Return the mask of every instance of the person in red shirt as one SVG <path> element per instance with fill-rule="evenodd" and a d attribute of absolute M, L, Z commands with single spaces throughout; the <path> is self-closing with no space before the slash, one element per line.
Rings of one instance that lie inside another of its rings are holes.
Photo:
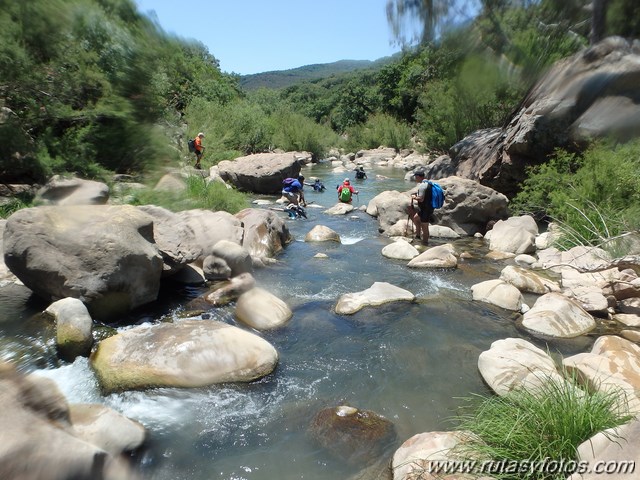
<path fill-rule="evenodd" d="M 204 133 L 201 132 L 195 137 L 194 142 L 196 159 L 196 163 L 193 167 L 197 169 L 202 169 L 201 163 L 201 159 L 204 151 L 204 147 L 202 145 L 202 140 L 204 137 Z"/>
<path fill-rule="evenodd" d="M 342 185 L 338 185 L 337 189 L 339 201 L 343 203 L 351 203 L 353 194 L 358 195 L 358 191 L 354 189 L 350 182 L 349 178 L 345 178 L 345 179 Z"/>

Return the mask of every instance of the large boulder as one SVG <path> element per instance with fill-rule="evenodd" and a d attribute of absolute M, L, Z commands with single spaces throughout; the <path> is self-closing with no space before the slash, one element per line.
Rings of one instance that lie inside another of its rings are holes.
<path fill-rule="evenodd" d="M 640 125 L 640 90 L 636 87 L 640 81 L 640 50 L 630 42 L 620 37 L 610 37 L 557 63 L 536 84 L 504 127 L 474 132 L 450 149 L 450 158 L 428 166 L 427 171 L 434 178 L 455 175 L 475 180 L 510 196 L 517 192 L 517 187 L 525 177 L 527 167 L 541 162 L 558 147 L 573 147 L 586 144 L 589 138 L 615 136 L 624 140 L 636 136 Z"/>
<path fill-rule="evenodd" d="M 195 233 L 193 229 L 184 218 L 164 208 L 152 205 L 145 205 L 137 207 L 152 217 L 154 222 L 154 238 L 162 256 L 164 264 L 163 267 L 163 277 L 173 275 L 190 263 L 195 261 L 201 255 L 201 249 L 197 243 Z"/>
<path fill-rule="evenodd" d="M 254 334 L 236 327 L 218 321 L 186 320 L 176 323 L 165 323 L 154 325 L 143 325 L 126 330 L 101 341 L 91 357 L 91 363 L 102 388 L 106 392 L 157 387 L 197 387 L 226 382 L 249 382 L 269 374 L 276 366 L 279 354 L 270 343 Z"/>
<path fill-rule="evenodd" d="M 531 387 L 537 385 L 539 379 L 553 379 L 561 381 L 561 377 L 552 358 L 547 353 L 524 339 L 514 338 L 508 338 L 493 342 L 489 350 L 482 352 L 478 359 L 478 368 L 483 378 L 495 393 L 499 395 L 504 395 L 515 389 Z"/>
<path fill-rule="evenodd" d="M 614 391 L 624 400 L 628 403 L 629 410 L 636 415 L 640 412 L 640 347 L 634 343 L 617 336 L 607 335 L 600 337 L 595 341 L 591 351 L 587 353 L 581 353 L 564 359 L 563 364 L 568 371 L 575 373 L 578 379 L 591 391 Z"/>
<path fill-rule="evenodd" d="M 272 194 L 279 193 L 282 189 L 282 182 L 286 177 L 298 177 L 304 156 L 296 151 L 286 153 L 261 153 L 237 158 L 232 161 L 225 160 L 218 164 L 220 177 L 240 190 L 262 194 Z"/>
<path fill-rule="evenodd" d="M 25 377 L 8 364 L 0 364 L 0 371 L 0 462 L 0 479 L 81 479 L 100 478 L 106 480 L 129 480 L 136 478 L 126 464 L 116 456 L 85 439 L 75 431 L 67 401 L 52 380 L 32 376 Z M 104 438 L 104 431 L 95 436 Z"/>
<path fill-rule="evenodd" d="M 485 233 L 489 222 L 508 218 L 508 199 L 502 193 L 480 184 L 479 182 L 457 176 L 452 176 L 438 180 L 445 193 L 445 204 L 442 208 L 434 210 L 434 223 L 449 227 L 460 235 L 472 236 L 477 233 Z"/>
<path fill-rule="evenodd" d="M 379 229 L 380 233 L 388 234 L 389 229 L 402 220 L 407 220 L 408 216 L 407 210 L 411 202 L 410 194 L 408 192 L 390 191 L 384 191 L 372 199 L 367 206 L 366 213 L 378 219 Z"/>
<path fill-rule="evenodd" d="M 438 180 L 445 193 L 445 203 L 443 207 L 435 210 L 433 216 L 434 224 L 448 227 L 459 235 L 471 236 L 478 232 L 485 233 L 488 222 L 508 218 L 508 199 L 503 195 L 474 181 L 457 177 L 450 177 Z M 416 191 L 415 187 L 407 192 L 389 191 L 382 192 L 369 202 L 366 212 L 378 219 L 379 231 L 387 235 L 400 235 L 407 228 L 408 210 L 411 201 L 410 194 Z M 408 229 L 412 228 L 409 223 Z"/>
<path fill-rule="evenodd" d="M 284 220 L 273 211 L 264 209 L 249 208 L 241 211 L 234 216 L 242 222 L 244 230 L 244 234 L 242 246 L 249 251 L 252 257 L 272 257 L 284 249 L 286 245 L 292 241 L 292 237 Z"/>
<path fill-rule="evenodd" d="M 578 446 L 578 458 L 580 462 L 584 462 L 593 467 L 589 472 L 581 474 L 577 473 L 572 474 L 567 480 L 601 480 L 605 478 L 609 480 L 628 480 L 634 475 L 640 462 L 640 446 L 638 442 L 640 438 L 640 420 L 635 419 L 617 428 L 601 431 Z"/>
<path fill-rule="evenodd" d="M 4 261 L 4 255 L 0 259 L 0 286 L 4 284 L 17 281 L 17 277 L 12 273 L 6 265 Z M 4 252 L 3 240 L 6 223 L 6 219 L 0 219 L 0 252 Z"/>
<path fill-rule="evenodd" d="M 292 311 L 285 302 L 269 292 L 261 288 L 256 287 L 240 295 L 237 301 L 236 310 L 236 315 L 239 320 L 253 328 L 259 330 L 266 330 L 280 327 L 290 320 L 293 315 Z"/>
<path fill-rule="evenodd" d="M 215 212 L 203 209 L 194 209 L 175 213 L 184 223 L 189 228 L 194 232 L 197 251 L 199 251 L 199 256 L 196 262 L 200 267 L 204 259 L 213 253 L 213 247 L 221 240 L 227 240 L 242 246 L 244 235 L 244 230 L 242 221 L 230 213 L 222 211 Z"/>
<path fill-rule="evenodd" d="M 78 178 L 66 178 L 56 175 L 49 180 L 48 183 L 38 190 L 34 199 L 34 203 L 44 205 L 102 205 L 106 204 L 109 198 L 109 188 L 105 183 L 90 180 L 86 180 Z"/>
<path fill-rule="evenodd" d="M 144 443 L 146 436 L 146 431 L 143 425 L 126 417 L 114 410 L 102 404 L 70 404 L 69 409 L 69 414 L 75 434 L 80 438 L 114 455 L 124 452 L 130 452 L 138 448 Z"/>
<path fill-rule="evenodd" d="M 596 327 L 596 323 L 592 316 L 581 307 L 577 302 L 558 293 L 552 292 L 539 297 L 532 308 L 523 314 L 522 326 L 530 332 L 552 337 L 571 338 L 587 333 Z"/>
<path fill-rule="evenodd" d="M 535 239 L 538 233 L 538 228 L 534 218 L 528 215 L 513 217 L 496 222 L 492 229 L 487 235 L 490 241 L 489 249 L 493 250 L 515 254 L 532 253 L 536 250 L 535 243 Z"/>
<path fill-rule="evenodd" d="M 12 272 L 29 288 L 45 300 L 52 301 L 67 297 L 78 298 L 86 304 L 93 318 L 101 319 L 124 313 L 134 308 L 156 300 L 159 291 L 163 262 L 153 237 L 153 221 L 151 217 L 135 207 L 129 206 L 43 206 L 16 211 L 7 221 L 4 237 L 4 250 L 5 262 Z"/>
<path fill-rule="evenodd" d="M 447 480 L 465 479 L 469 477 L 460 473 L 454 473 L 445 476 L 438 468 L 443 465 L 454 465 L 462 462 L 458 451 L 459 445 L 468 440 L 470 432 L 450 431 L 445 432 L 433 431 L 416 434 L 404 442 L 394 453 L 391 466 L 394 480 L 435 480 L 439 479 Z"/>
<path fill-rule="evenodd" d="M 227 264 L 231 271 L 231 276 L 236 276 L 245 273 L 251 273 L 253 270 L 253 265 L 250 253 L 243 247 L 229 240 L 221 240 L 213 246 L 210 256 L 221 259 Z"/>

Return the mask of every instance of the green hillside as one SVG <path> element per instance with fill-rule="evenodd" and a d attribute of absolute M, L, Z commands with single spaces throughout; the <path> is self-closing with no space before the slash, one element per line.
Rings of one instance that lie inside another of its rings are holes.
<path fill-rule="evenodd" d="M 336 62 L 324 64 L 313 64 L 286 70 L 262 72 L 262 73 L 241 76 L 239 84 L 241 88 L 247 91 L 255 90 L 262 87 L 266 88 L 275 89 L 284 88 L 304 81 L 330 77 L 337 74 L 353 72 L 359 70 L 377 68 L 390 63 L 396 59 L 396 55 L 389 57 L 384 57 L 375 61 L 363 60 L 341 60 Z"/>

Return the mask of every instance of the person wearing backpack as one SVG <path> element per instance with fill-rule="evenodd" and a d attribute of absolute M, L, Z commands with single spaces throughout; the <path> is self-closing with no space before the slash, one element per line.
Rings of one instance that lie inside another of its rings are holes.
<path fill-rule="evenodd" d="M 342 185 L 338 185 L 337 189 L 339 201 L 343 203 L 351 203 L 353 194 L 357 195 L 360 193 L 354 189 L 350 182 L 349 178 L 345 178 L 345 179 Z"/>
<path fill-rule="evenodd" d="M 202 140 L 204 137 L 204 133 L 200 132 L 195 138 L 193 144 L 194 142 L 194 152 L 196 156 L 196 162 L 194 166 L 195 169 L 202 169 L 201 163 L 201 159 L 203 155 L 204 149 L 202 145 Z"/>
<path fill-rule="evenodd" d="M 363 166 L 361 166 L 354 171 L 356 172 L 355 175 L 356 179 L 366 179 L 368 178 L 365 171 Z"/>
<path fill-rule="evenodd" d="M 297 178 L 285 178 L 283 182 L 282 196 L 286 198 L 290 203 L 296 206 L 302 203 L 304 207 L 306 204 L 304 198 L 302 182 Z"/>
<path fill-rule="evenodd" d="M 422 245 L 428 245 L 429 235 L 429 223 L 434 210 L 432 203 L 432 186 L 430 182 L 425 182 L 425 175 L 424 171 L 420 170 L 414 173 L 414 180 L 419 184 L 417 193 L 411 195 L 411 203 L 409 207 L 409 216 L 416 228 L 416 239 L 421 240 Z"/>

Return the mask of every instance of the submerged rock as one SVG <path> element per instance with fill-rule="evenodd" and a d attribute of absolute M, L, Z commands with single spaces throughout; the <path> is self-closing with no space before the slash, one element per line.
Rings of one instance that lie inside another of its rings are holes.
<path fill-rule="evenodd" d="M 401 301 L 415 301 L 415 294 L 386 282 L 375 282 L 370 288 L 360 292 L 343 294 L 339 299 L 335 309 L 337 313 L 346 315 L 355 313 L 365 307 L 370 306 L 377 306 L 392 302 Z"/>
<path fill-rule="evenodd" d="M 312 422 L 309 431 L 310 435 L 324 448 L 337 457 L 342 459 L 351 464 L 361 465 L 376 462 L 395 441 L 397 435 L 393 423 L 384 417 L 372 411 L 362 410 L 349 406 L 338 406 L 324 409 L 317 413 Z"/>

